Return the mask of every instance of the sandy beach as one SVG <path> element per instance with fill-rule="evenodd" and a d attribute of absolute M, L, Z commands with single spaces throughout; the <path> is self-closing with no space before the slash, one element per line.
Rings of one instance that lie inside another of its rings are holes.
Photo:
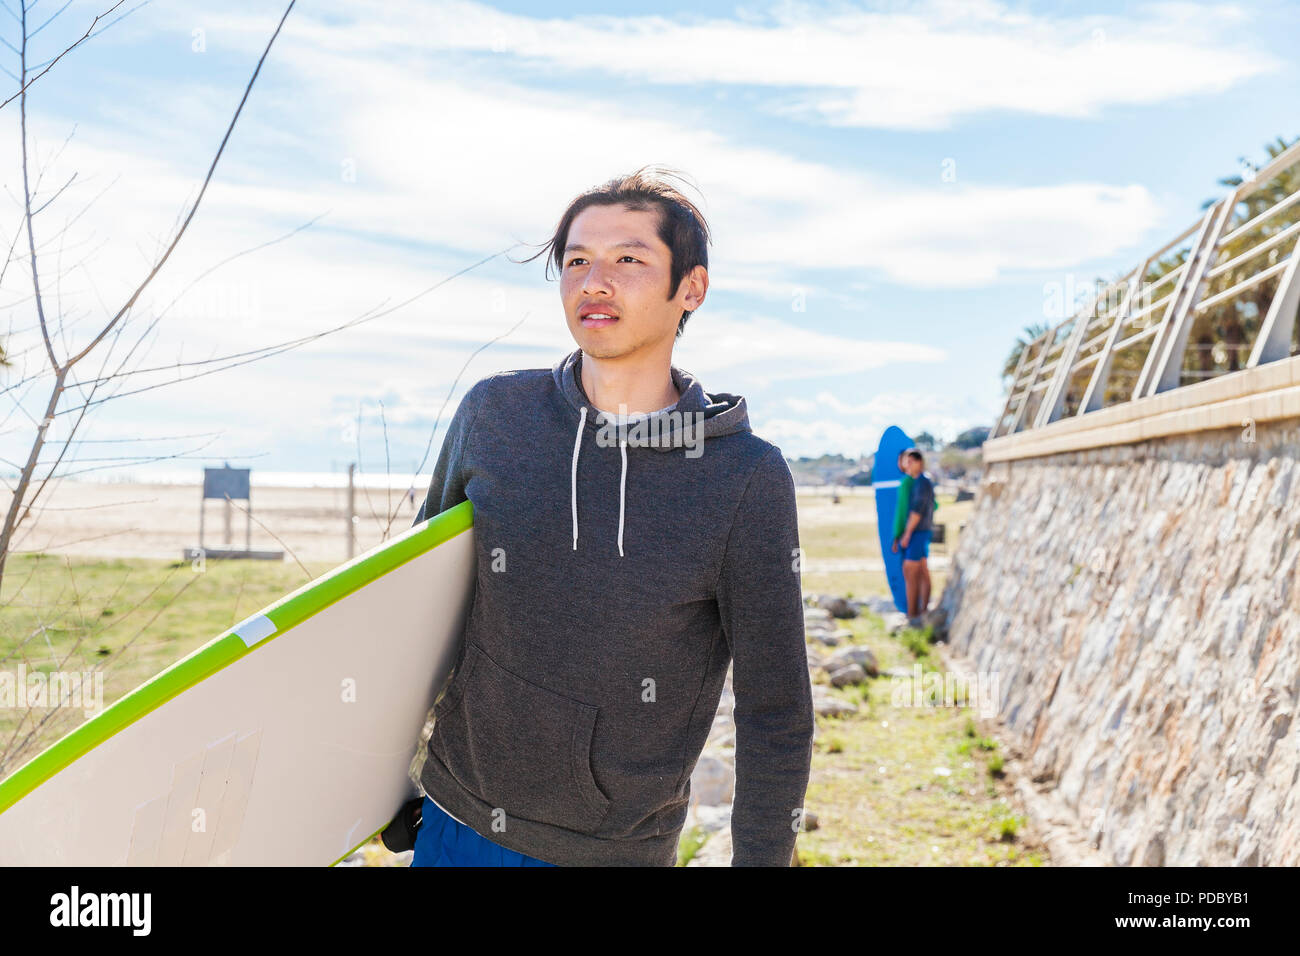
<path fill-rule="evenodd" d="M 106 557 L 130 557 L 180 560 L 187 549 L 199 546 L 200 485 L 157 483 L 97 483 L 66 479 L 48 486 L 20 533 L 14 551 Z M 267 486 L 252 488 L 251 550 L 284 550 L 286 561 L 341 563 L 347 559 L 347 488 Z M 799 487 L 800 527 L 806 535 L 846 525 L 857 530 L 849 539 L 847 552 L 833 545 L 826 554 L 817 547 L 804 565 L 807 573 L 883 572 L 875 537 L 873 497 L 870 488 L 839 488 L 842 504 L 832 504 L 830 488 Z M 413 501 L 399 490 L 356 488 L 356 555 L 381 543 L 384 539 L 409 528 L 426 490 L 422 481 Z M 205 501 L 204 545 L 209 549 L 226 547 L 224 501 Z M 231 507 L 230 547 L 245 548 L 244 502 Z M 934 569 L 947 567 L 946 553 L 936 553 L 930 561 Z M 945 513 L 954 526 L 958 509 L 950 505 Z M 962 518 L 969 506 L 960 506 Z M 10 496 L 3 494 L 5 508 Z"/>
<path fill-rule="evenodd" d="M 94 556 L 181 559 L 186 549 L 199 546 L 201 484 L 96 483 L 67 479 L 49 484 L 18 531 L 12 551 Z M 282 550 L 304 562 L 341 562 L 347 559 L 347 488 L 255 487 L 251 491 L 252 526 L 248 541 L 252 550 Z M 398 490 L 356 488 L 355 495 L 357 555 L 389 537 L 409 528 L 423 498 L 424 488 L 416 492 L 414 504 Z M 226 547 L 224 501 L 204 501 L 203 545 L 210 549 Z M 244 501 L 230 507 L 230 547 L 244 549 L 246 539 Z M 7 491 L 1 495 L 7 510 L 11 496 Z"/>

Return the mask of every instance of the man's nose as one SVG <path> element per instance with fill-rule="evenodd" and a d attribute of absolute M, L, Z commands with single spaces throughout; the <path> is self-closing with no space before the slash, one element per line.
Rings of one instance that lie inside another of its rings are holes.
<path fill-rule="evenodd" d="M 589 267 L 583 281 L 582 293 L 587 294 L 599 291 L 610 292 L 611 287 L 605 276 L 604 270 L 601 266 L 594 264 Z"/>

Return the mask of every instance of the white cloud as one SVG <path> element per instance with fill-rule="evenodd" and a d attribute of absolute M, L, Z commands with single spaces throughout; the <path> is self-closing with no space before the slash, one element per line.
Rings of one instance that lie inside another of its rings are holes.
<path fill-rule="evenodd" d="M 481 5 L 396 4 L 296 7 L 249 104 L 190 232 L 138 311 L 140 321 L 213 264 L 327 212 L 318 227 L 220 268 L 164 324 L 144 364 L 236 351 L 326 328 L 387 302 L 391 306 L 513 240 L 544 240 L 569 197 L 621 170 L 657 160 L 689 171 L 703 189 L 715 235 L 710 298 L 679 347 L 679 362 L 716 388 L 845 374 L 902 362 L 935 363 L 947 356 L 931 346 L 829 332 L 843 312 L 862 311 L 871 284 L 889 280 L 924 287 L 987 283 L 1015 268 L 1064 268 L 1121 250 L 1143 238 L 1158 214 L 1152 196 L 1140 186 L 1074 182 L 1028 188 L 901 183 L 867 164 L 730 138 L 708 128 L 708 104 L 641 98 L 635 111 L 597 88 L 576 97 L 478 61 L 429 54 L 443 43 L 475 49 L 503 23 L 505 52 L 516 29 L 607 29 L 600 20 L 540 21 L 497 13 Z M 211 3 L 144 8 L 98 41 L 172 42 L 197 22 L 206 25 L 210 49 L 244 49 L 246 65 L 201 83 L 178 73 L 160 84 L 127 59 L 115 75 L 86 80 L 74 55 L 60 67 L 84 86 L 85 113 L 67 117 L 42 112 L 44 79 L 33 88 L 29 121 L 47 161 L 77 121 L 77 134 L 47 172 L 45 199 L 76 171 L 76 183 L 38 219 L 37 234 L 52 256 L 66 238 L 60 307 L 71 326 L 68 348 L 84 343 L 133 286 L 195 189 L 275 18 L 232 14 Z M 383 398 L 392 425 L 428 425 L 465 354 L 530 314 L 509 342 L 478 357 L 461 386 L 497 368 L 546 366 L 571 347 L 554 286 L 540 282 L 540 262 L 520 269 L 500 260 L 382 318 L 285 356 L 122 403 L 113 413 L 150 424 L 176 421 L 229 429 L 229 440 L 270 445 L 267 434 L 307 435 Z M 660 46 L 690 37 L 688 23 L 621 18 L 628 41 Z M 33 329 L 24 270 L 13 268 L 2 287 L 16 326 Z M 120 85 L 144 95 L 113 99 L 112 114 L 97 113 L 101 91 Z M 16 123 L 0 126 L 0 149 L 16 170 Z M 60 238 L 56 231 L 118 175 L 120 179 Z M 741 291 L 773 300 L 745 311 L 729 296 Z M 789 310 L 795 288 L 808 290 L 808 312 Z M 1012 15 L 986 4 L 980 16 L 997 23 Z M 339 176 L 343 159 L 355 162 L 355 183 Z M 836 424 L 829 404 L 827 429 L 861 429 L 861 423 Z M 34 343 L 19 336 L 5 342 L 16 354 Z"/>
<path fill-rule="evenodd" d="M 722 311 L 689 319 L 687 331 L 675 349 L 677 364 L 699 375 L 707 387 L 724 370 L 731 378 L 741 375 L 765 387 L 774 381 L 817 378 L 860 372 L 901 363 L 936 363 L 948 359 L 945 350 L 921 343 L 859 339 L 821 331 L 812 324 L 802 325 L 765 316 L 740 316 Z"/>
<path fill-rule="evenodd" d="M 789 3 L 752 8 L 737 17 L 640 15 L 632 13 L 533 16 L 503 12 L 475 2 L 395 4 L 387 0 L 337 0 L 312 10 L 295 11 L 297 33 L 328 54 L 382 53 L 389 57 L 444 51 L 489 55 L 521 68 L 574 78 L 608 75 L 664 86 L 691 84 L 754 87 L 769 91 L 760 108 L 817 123 L 902 129 L 941 129 L 964 117 L 995 111 L 1074 117 L 1094 116 L 1108 107 L 1153 104 L 1220 91 L 1280 68 L 1280 62 L 1249 43 L 1247 13 L 1235 5 L 1156 4 L 1117 14 L 1033 14 L 1001 3 L 942 0 L 895 9 L 869 10 L 839 4 Z"/>
<path fill-rule="evenodd" d="M 802 158 L 776 147 L 735 141 L 684 118 L 678 105 L 668 101 L 627 112 L 611 94 L 560 95 L 549 85 L 511 83 L 495 61 L 480 65 L 442 62 L 420 44 L 491 42 L 503 22 L 548 33 L 557 21 L 530 21 L 474 4 L 385 5 L 382 9 L 363 5 L 330 11 L 348 23 L 320 22 L 314 7 L 295 10 L 271 57 L 281 83 L 256 89 L 208 200 L 203 218 L 226 217 L 233 225 L 275 222 L 274 232 L 328 211 L 323 228 L 353 231 L 357 238 L 483 252 L 545 238 L 568 198 L 613 174 L 654 160 L 684 169 L 701 185 L 715 238 L 711 264 L 719 289 L 765 287 L 787 303 L 804 270 L 830 270 L 924 287 L 986 284 L 1014 269 L 1061 269 L 1135 245 L 1159 218 L 1155 201 L 1142 185 L 1085 182 L 1019 187 L 937 182 L 931 187 L 899 182 L 878 166 Z M 138 204 L 164 205 L 171 216 L 203 166 L 167 156 L 144 131 L 158 130 L 164 141 L 193 152 L 195 142 L 212 142 L 228 116 L 182 82 L 173 90 L 153 90 L 147 110 L 116 103 L 111 127 L 85 117 L 73 145 L 90 144 L 81 168 L 123 170 L 135 220 L 146 213 Z M 219 31 L 224 42 L 264 40 L 270 27 L 265 18 L 232 17 Z M 171 12 L 178 24 L 207 22 L 195 12 Z M 839 309 L 860 311 L 856 297 L 840 293 Z M 599 20 L 571 22 L 578 37 Z M 627 35 L 639 35 L 636 18 L 625 18 Z M 272 168 L 261 163 L 266 154 L 284 154 Z M 355 182 L 340 175 L 345 160 L 355 172 Z"/>
<path fill-rule="evenodd" d="M 891 425 L 900 425 L 912 435 L 925 431 L 943 440 L 950 440 L 966 428 L 990 422 L 996 413 L 972 398 L 957 401 L 943 392 L 882 392 L 863 402 L 847 402 L 824 388 L 812 398 L 788 397 L 781 403 L 794 412 L 793 416 L 754 415 L 755 432 L 777 444 L 787 456 L 814 455 L 826 452 L 853 456 L 873 452 L 884 430 Z"/>

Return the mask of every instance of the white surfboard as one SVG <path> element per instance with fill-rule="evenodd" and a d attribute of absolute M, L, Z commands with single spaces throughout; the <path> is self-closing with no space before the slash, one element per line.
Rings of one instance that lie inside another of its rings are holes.
<path fill-rule="evenodd" d="M 407 776 L 425 718 L 455 659 L 476 578 L 471 503 L 466 501 L 402 533 L 276 602 L 176 663 L 64 737 L 0 783 L 0 865 L 330 865 L 339 861 L 384 828 L 415 789 Z"/>

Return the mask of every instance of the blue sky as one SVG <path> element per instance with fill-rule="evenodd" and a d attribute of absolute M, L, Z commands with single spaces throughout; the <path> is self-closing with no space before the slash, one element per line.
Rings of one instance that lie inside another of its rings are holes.
<path fill-rule="evenodd" d="M 410 297 L 516 241 L 541 243 L 574 193 L 649 162 L 680 168 L 698 184 L 714 234 L 707 303 L 692 317 L 674 358 L 712 389 L 747 395 L 754 429 L 791 455 L 869 452 L 888 423 L 945 436 L 992 421 L 1001 405 L 1000 364 L 1023 326 L 1044 320 L 1050 289 L 1116 273 L 1190 223 L 1243 157 L 1262 162 L 1266 141 L 1296 135 L 1298 9 L 1281 3 L 664 4 L 611 15 L 607 4 L 299 0 L 271 54 L 189 233 L 135 311 L 109 368 L 161 313 L 130 361 L 143 370 L 124 392 L 176 376 L 167 366 L 309 336 Z M 268 471 L 331 471 L 358 457 L 367 473 L 389 467 L 408 472 L 424 458 L 434 420 L 466 356 L 524 318 L 522 326 L 472 360 L 443 417 L 475 379 L 504 368 L 548 366 L 571 349 L 555 285 L 539 261 L 520 265 L 500 257 L 384 315 L 281 355 L 100 404 L 82 427 L 73 473 L 118 454 L 187 458 L 85 475 L 142 475 L 228 461 Z M 30 88 L 29 119 L 43 202 L 77 174 L 36 221 L 47 291 L 68 325 L 60 349 L 84 347 L 143 275 L 195 190 L 283 5 L 263 2 L 164 2 L 153 0 L 69 55 Z M 44 348 L 33 334 L 30 271 L 23 260 L 0 279 L 8 349 L 31 376 Z M 48 394 L 49 376 L 12 388 L 0 454 L 23 457 Z M 68 45 L 108 3 L 74 2 L 30 43 L 39 61 Z M 16 102 L 0 111 L 8 233 L 17 228 L 21 183 Z M 0 11 L 0 37 L 17 46 L 17 22 Z M 39 24 L 59 7 L 45 0 L 29 14 Z M 0 47 L 0 63 L 16 75 L 17 55 Z M 83 380 L 99 374 L 99 360 L 78 367 Z"/>

